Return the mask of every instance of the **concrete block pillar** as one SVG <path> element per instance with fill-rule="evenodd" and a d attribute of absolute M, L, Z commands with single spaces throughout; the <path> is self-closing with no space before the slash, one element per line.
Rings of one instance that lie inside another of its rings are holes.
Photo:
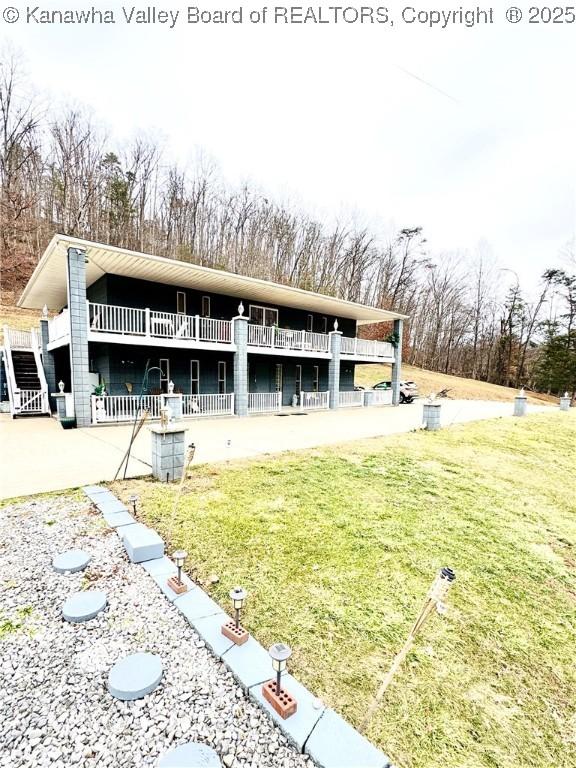
<path fill-rule="evenodd" d="M 559 406 L 561 411 L 569 411 L 571 404 L 571 398 L 568 392 L 564 392 L 566 393 L 560 398 Z"/>
<path fill-rule="evenodd" d="M 164 428 L 160 425 L 153 425 L 149 428 L 152 438 L 152 473 L 155 478 L 163 482 L 170 482 L 180 479 L 184 471 L 185 455 L 185 427 L 177 424 L 171 424 Z"/>
<path fill-rule="evenodd" d="M 91 407 L 90 396 L 92 390 L 89 379 L 89 360 L 87 335 L 88 331 L 87 314 L 85 251 L 77 248 L 68 248 L 68 304 L 70 320 L 70 347 L 71 383 L 77 427 L 83 427 L 91 425 Z"/>
<path fill-rule="evenodd" d="M 51 393 L 56 392 L 56 385 L 55 366 L 53 353 L 48 350 L 49 335 L 48 330 L 48 318 L 42 317 L 40 321 L 40 325 L 42 352 L 42 362 L 45 376 L 48 388 L 48 394 L 50 407 L 53 412 L 56 408 L 55 399 Z"/>
<path fill-rule="evenodd" d="M 234 355 L 233 367 L 234 389 L 234 409 L 237 416 L 248 416 L 248 361 L 247 357 L 248 335 L 248 318 L 243 316 L 243 305 L 240 303 L 239 310 L 240 314 L 233 318 L 233 339 L 236 346 L 236 351 Z"/>
<path fill-rule="evenodd" d="M 372 390 L 365 390 L 363 394 L 363 404 L 365 407 L 369 407 L 373 405 L 374 403 L 374 391 Z"/>
<path fill-rule="evenodd" d="M 329 333 L 330 341 L 330 347 L 331 357 L 329 361 L 328 372 L 329 400 L 329 409 L 337 409 L 339 406 L 340 382 L 340 367 L 341 343 L 342 333 L 337 330 L 337 320 L 335 323 L 335 330 Z"/>
<path fill-rule="evenodd" d="M 394 351 L 394 362 L 392 365 L 392 405 L 399 405 L 400 401 L 400 389 L 402 358 L 402 345 L 403 323 L 403 319 L 396 319 L 394 322 L 394 332 L 397 337 L 397 345 Z"/>
<path fill-rule="evenodd" d="M 527 398 L 525 393 L 523 388 L 515 398 L 514 405 L 514 416 L 521 417 L 526 415 L 527 403 Z"/>
<path fill-rule="evenodd" d="M 440 419 L 441 413 L 441 403 L 434 401 L 428 401 L 423 404 L 423 418 L 424 428 L 429 431 L 438 431 L 441 427 Z"/>

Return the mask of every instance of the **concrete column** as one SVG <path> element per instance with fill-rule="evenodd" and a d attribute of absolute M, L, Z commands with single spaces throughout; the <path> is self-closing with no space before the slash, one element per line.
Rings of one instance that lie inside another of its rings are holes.
<path fill-rule="evenodd" d="M 523 388 L 515 398 L 514 405 L 514 410 L 513 415 L 519 417 L 526 416 L 527 398 L 524 392 Z"/>
<path fill-rule="evenodd" d="M 568 392 L 566 392 L 560 399 L 559 405 L 560 409 L 560 411 L 569 411 L 569 410 L 571 406 L 571 398 Z"/>
<path fill-rule="evenodd" d="M 394 352 L 394 362 L 392 366 L 392 405 L 399 405 L 400 399 L 401 363 L 402 365 L 402 345 L 403 323 L 403 319 L 396 319 L 394 322 L 394 332 L 397 336 L 398 342 Z"/>
<path fill-rule="evenodd" d="M 152 438 L 152 473 L 155 478 L 163 482 L 170 482 L 180 479 L 184 471 L 185 455 L 185 426 L 173 424 L 164 428 L 159 425 L 153 425 L 149 428 Z"/>
<path fill-rule="evenodd" d="M 48 328 L 48 319 L 43 317 L 40 321 L 41 340 L 42 348 L 42 362 L 48 389 L 49 404 L 52 411 L 56 409 L 55 400 L 52 393 L 56 392 L 57 387 L 56 384 L 54 357 L 52 352 L 48 351 L 48 343 L 49 339 Z"/>
<path fill-rule="evenodd" d="M 424 428 L 429 431 L 438 431 L 441 427 L 440 419 L 441 413 L 441 403 L 434 401 L 428 401 L 423 404 L 423 416 Z"/>
<path fill-rule="evenodd" d="M 87 332 L 87 320 L 85 251 L 77 248 L 68 248 L 68 304 L 70 319 L 70 347 L 71 381 L 77 427 L 91 426 L 91 411 L 90 396 L 92 391 L 89 380 L 89 362 Z"/>
<path fill-rule="evenodd" d="M 372 390 L 365 390 L 363 393 L 363 404 L 365 407 L 369 407 L 373 405 L 374 401 L 374 391 Z"/>
<path fill-rule="evenodd" d="M 234 389 L 234 409 L 237 416 L 248 416 L 248 362 L 247 357 L 248 335 L 248 319 L 242 315 L 233 318 L 233 339 L 236 346 L 236 351 L 234 355 L 233 367 Z"/>
<path fill-rule="evenodd" d="M 330 341 L 330 347 L 331 357 L 329 361 L 328 374 L 329 398 L 329 409 L 337 409 L 339 406 L 340 382 L 340 357 L 342 332 L 335 330 L 329 333 Z"/>

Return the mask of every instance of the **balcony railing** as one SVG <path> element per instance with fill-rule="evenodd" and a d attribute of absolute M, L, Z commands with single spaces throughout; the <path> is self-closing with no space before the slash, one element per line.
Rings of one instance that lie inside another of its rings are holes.
<path fill-rule="evenodd" d="M 88 302 L 88 316 L 89 330 L 94 333 L 101 333 L 169 339 L 173 339 L 228 344 L 232 343 L 232 325 L 231 321 L 162 312 L 148 309 L 140 309 Z"/>
<path fill-rule="evenodd" d="M 55 316 L 48 321 L 48 332 L 49 342 L 55 342 L 68 337 L 70 333 L 70 319 L 68 310 L 64 309 L 60 314 Z"/>
<path fill-rule="evenodd" d="M 343 336 L 341 340 L 341 355 L 350 355 L 362 357 L 373 357 L 390 358 L 394 357 L 394 348 L 392 344 L 388 342 L 383 342 L 347 337 Z"/>
<path fill-rule="evenodd" d="M 329 335 L 299 330 L 282 329 L 272 326 L 263 326 L 249 323 L 248 330 L 248 345 L 273 349 L 329 353 Z"/>
<path fill-rule="evenodd" d="M 276 412 L 281 410 L 281 392 L 275 392 L 271 393 L 248 393 L 248 409 L 249 413 L 253 413 Z"/>

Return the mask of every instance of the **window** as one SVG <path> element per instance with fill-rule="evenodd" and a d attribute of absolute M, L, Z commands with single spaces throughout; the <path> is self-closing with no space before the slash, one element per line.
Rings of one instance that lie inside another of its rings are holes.
<path fill-rule="evenodd" d="M 296 394 L 300 395 L 302 390 L 302 365 L 296 365 L 295 388 Z"/>
<path fill-rule="evenodd" d="M 320 366 L 317 365 L 313 366 L 313 392 L 318 392 L 319 390 L 319 367 Z"/>
<path fill-rule="evenodd" d="M 322 317 L 321 320 L 321 333 L 326 334 L 327 334 L 328 330 L 328 322 L 327 317 Z"/>
<path fill-rule="evenodd" d="M 166 393 L 168 390 L 168 383 L 170 380 L 170 364 L 169 359 L 159 359 L 159 366 L 161 370 L 160 375 L 160 388 L 163 393 Z"/>
<path fill-rule="evenodd" d="M 283 384 L 283 368 L 282 364 L 275 364 L 275 392 L 282 392 Z"/>
<path fill-rule="evenodd" d="M 176 300 L 177 308 L 177 314 L 186 314 L 186 296 L 185 292 L 181 291 L 177 291 L 177 302 Z"/>
<path fill-rule="evenodd" d="M 211 315 L 211 300 L 209 296 L 203 296 L 201 306 L 201 313 L 203 317 L 209 318 Z"/>
<path fill-rule="evenodd" d="M 198 360 L 190 360 L 190 394 L 195 395 L 200 394 L 199 389 L 199 383 L 200 369 Z"/>
<path fill-rule="evenodd" d="M 307 316 L 307 328 L 306 328 L 308 332 L 313 332 L 313 315 L 309 314 Z"/>
<path fill-rule="evenodd" d="M 226 394 L 226 361 L 218 361 L 218 394 Z"/>
<path fill-rule="evenodd" d="M 268 326 L 278 325 L 278 310 L 250 304 L 249 309 L 249 321 L 254 324 Z"/>

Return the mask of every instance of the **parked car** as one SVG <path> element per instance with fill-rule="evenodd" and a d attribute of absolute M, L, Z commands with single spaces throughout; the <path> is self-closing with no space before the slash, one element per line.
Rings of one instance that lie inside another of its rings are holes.
<path fill-rule="evenodd" d="M 400 381 L 400 403 L 411 403 L 415 399 L 419 397 L 418 388 L 414 381 Z M 381 381 L 373 386 L 373 389 L 387 390 L 392 388 L 392 381 Z"/>

